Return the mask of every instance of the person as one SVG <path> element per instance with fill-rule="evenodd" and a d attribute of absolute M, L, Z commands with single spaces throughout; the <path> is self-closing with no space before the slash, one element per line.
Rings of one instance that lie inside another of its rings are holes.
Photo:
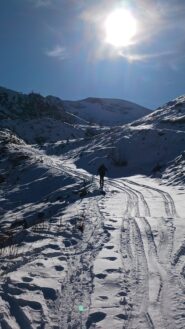
<path fill-rule="evenodd" d="M 108 170 L 104 164 L 101 164 L 98 169 L 98 173 L 100 177 L 100 188 L 103 188 L 104 184 L 104 177 L 107 170 L 108 172 Z"/>

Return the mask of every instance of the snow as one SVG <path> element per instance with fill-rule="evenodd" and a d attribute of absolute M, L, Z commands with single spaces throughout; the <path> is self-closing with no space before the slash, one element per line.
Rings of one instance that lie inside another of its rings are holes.
<path fill-rule="evenodd" d="M 71 113 L 75 114 L 83 118 L 91 123 L 97 123 L 104 126 L 111 126 L 125 124 L 131 122 L 135 120 L 140 116 L 141 117 L 147 115 L 149 112 L 149 110 L 145 108 L 130 102 L 122 100 L 112 99 L 87 98 L 81 101 L 66 101 L 64 102 L 66 110 Z"/>
<path fill-rule="evenodd" d="M 170 102 L 162 108 L 130 124 L 112 127 L 101 127 L 101 133 L 84 139 L 84 132 L 87 127 L 86 123 L 72 123 L 45 116 L 23 120 L 18 117 L 22 114 L 11 117 L 1 119 L 0 142 L 0 229 L 0 328 L 5 329 L 69 329 L 76 328 L 121 329 L 125 328 L 136 329 L 183 329 L 185 313 L 185 217 L 184 162 L 184 132 L 183 113 L 185 100 L 183 96 Z M 97 166 L 103 161 L 108 168 L 103 195 L 99 189 L 99 178 L 97 174 Z M 89 99 L 82 101 L 85 114 L 87 103 L 91 103 L 90 110 L 98 100 Z M 46 102 L 61 104 L 59 100 L 50 96 Z M 41 134 L 41 130 L 46 141 L 38 144 L 36 140 Z M 94 130 L 99 126 L 95 121 Z M 7 114 L 5 106 L 3 116 Z M 103 100 L 104 104 L 111 101 Z M 99 109 L 101 118 L 101 103 Z M 176 111 L 181 107 L 181 112 Z"/>

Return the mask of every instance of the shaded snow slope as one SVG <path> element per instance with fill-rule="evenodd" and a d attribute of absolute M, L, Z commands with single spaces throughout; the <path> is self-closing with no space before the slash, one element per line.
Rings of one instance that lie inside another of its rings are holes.
<path fill-rule="evenodd" d="M 161 185 L 155 180 L 140 176 L 127 179 L 105 179 L 105 195 L 99 194 L 97 177 L 92 178 L 87 171 L 77 170 L 73 164 L 57 157 L 49 157 L 29 146 L 5 129 L 0 135 L 1 146 L 1 172 L 10 169 L 4 181 L 2 179 L 0 192 L 1 212 L 0 268 L 1 277 L 0 290 L 0 325 L 2 329 L 36 329 L 40 328 L 55 329 L 83 328 L 116 329 L 184 329 L 185 299 L 184 289 L 185 285 L 184 232 L 184 196 L 184 191 Z M 81 189 L 81 183 L 85 180 L 89 183 Z"/>
<path fill-rule="evenodd" d="M 1 87 L 0 90 L 0 119 L 36 119 L 45 117 L 49 117 L 58 120 L 72 124 L 96 124 L 106 126 L 122 125 L 137 119 L 149 113 L 149 110 L 133 103 L 127 101 L 111 99 L 91 98 L 80 101 L 64 101 L 56 97 L 50 96 L 44 97 L 39 94 L 33 92 L 27 95 L 9 90 Z"/>
<path fill-rule="evenodd" d="M 113 177 L 119 177 L 137 174 L 141 174 L 154 175 L 160 177 L 163 171 L 184 151 L 185 139 L 185 134 L 184 130 L 185 124 L 183 120 L 185 108 L 184 103 L 184 96 L 178 98 L 168 103 L 159 109 L 148 115 L 130 124 L 114 127 L 108 127 L 92 125 L 92 121 L 96 119 L 100 124 L 102 119 L 109 120 L 103 124 L 107 124 L 111 119 L 113 125 L 119 121 L 119 124 L 124 112 L 125 119 L 128 113 L 132 120 L 136 112 L 143 115 L 146 110 L 137 112 L 138 107 L 125 101 L 117 100 L 90 98 L 76 102 L 62 101 L 58 98 L 50 96 L 46 97 L 36 94 L 25 95 L 18 93 L 4 90 L 1 87 L 0 92 L 1 116 L 0 127 L 7 127 L 17 134 L 28 143 L 39 145 L 49 155 L 55 155 L 74 160 L 78 167 L 82 167 L 92 173 L 96 173 L 97 167 L 101 162 L 105 162 L 109 168 L 109 175 Z M 79 113 L 81 113 L 82 121 L 80 118 Z M 93 112 L 94 118 L 90 117 Z M 179 177 L 184 175 L 178 173 Z"/>
<path fill-rule="evenodd" d="M 83 118 L 91 123 L 97 123 L 103 126 L 112 126 L 125 124 L 133 121 L 148 114 L 149 110 L 145 108 L 128 101 L 113 99 L 92 98 L 88 98 L 80 101 L 65 101 L 64 106 L 67 111 Z"/>
<path fill-rule="evenodd" d="M 119 127 L 113 127 L 97 136 L 93 137 L 90 141 L 83 141 L 74 147 L 69 147 L 65 149 L 63 156 L 69 159 L 73 159 L 78 167 L 84 168 L 95 175 L 97 168 L 103 161 L 109 169 L 108 177 L 119 177 L 137 174 L 143 174 L 161 177 L 163 172 L 170 166 L 175 169 L 176 158 L 180 156 L 185 149 L 185 123 L 182 119 L 185 107 L 182 103 L 183 96 L 165 105 L 163 109 L 157 110 L 151 114 L 133 123 Z M 178 177 L 176 182 L 184 184 L 184 180 L 183 161 L 178 170 L 174 171 L 172 180 L 169 175 L 164 176 L 171 182 L 175 182 L 176 174 Z M 179 99 L 181 99 L 181 108 L 175 104 L 179 104 Z"/>
<path fill-rule="evenodd" d="M 37 144 L 41 146 L 45 143 L 49 143 L 61 141 L 65 142 L 69 139 L 76 139 L 84 137 L 88 128 L 84 127 L 77 127 L 73 124 L 47 117 L 42 118 L 25 120 L 23 119 L 16 119 L 12 120 L 6 119 L 0 122 L 1 127 L 6 127 L 10 129 L 23 139 L 30 144 Z"/>
<path fill-rule="evenodd" d="M 49 99 L 45 98 L 40 95 L 35 93 L 31 93 L 27 95 L 7 90 L 3 88 L 0 88 L 0 126 L 8 128 L 16 133 L 28 143 L 42 144 L 46 142 L 55 142 L 61 140 L 66 140 L 70 138 L 78 138 L 85 135 L 87 127 L 81 127 L 75 124 L 76 118 L 66 112 L 63 108 L 62 103 L 59 105 L 52 103 Z"/>
<path fill-rule="evenodd" d="M 5 129 L 0 132 L 0 151 L 1 155 L 0 168 L 0 174 L 1 196 L 0 204 L 1 214 L 1 233 L 3 239 L 3 232 L 7 232 L 11 233 L 12 227 L 16 220 L 16 224 L 11 235 L 19 232 L 21 227 L 29 227 L 44 220 L 49 220 L 50 216 L 61 213 L 61 209 L 69 202 L 68 198 L 71 193 L 77 189 L 80 190 L 81 181 L 79 179 L 70 177 L 60 168 L 53 167 L 50 159 L 45 157 L 37 150 L 27 145 L 8 130 Z M 73 198 L 75 199 L 76 197 L 74 192 Z M 25 210 L 21 214 L 21 209 Z"/>
<path fill-rule="evenodd" d="M 17 116 L 9 118 L 10 130 L 3 127 L 2 122 L 8 121 L 7 117 L 1 120 L 0 139 L 0 295 L 0 329 L 70 329 L 74 328 L 99 329 L 184 329 L 185 299 L 185 222 L 184 159 L 185 134 L 182 122 L 180 128 L 179 123 L 171 128 L 171 122 L 165 122 L 165 128 L 159 124 L 164 113 L 160 110 L 149 123 L 148 116 L 140 121 L 120 127 L 104 128 L 99 136 L 90 135 L 87 139 L 77 133 L 76 124 L 47 116 L 19 120 Z M 99 190 L 99 179 L 97 175 L 97 167 L 102 161 L 107 165 L 108 171 L 103 192 Z M 37 138 L 37 145 L 29 145 L 17 135 L 32 143 Z M 165 117 L 172 115 L 169 109 L 164 108 Z M 73 132 L 74 136 L 67 140 L 67 134 Z M 168 184 L 178 184 L 174 187 L 163 185 Z M 85 131 L 85 122 L 80 130 Z M 157 176 L 152 179 L 145 175 Z M 163 181 L 159 179 L 163 172 Z M 20 122 L 25 125 L 19 127 Z M 44 136 L 45 142 L 40 138 Z"/>
<path fill-rule="evenodd" d="M 142 116 L 149 112 L 149 111 L 135 104 L 119 100 L 89 99 L 82 101 L 73 102 L 67 101 L 63 101 L 58 98 L 50 96 L 44 97 L 39 94 L 33 92 L 27 95 L 0 87 L 0 126 L 8 128 L 12 130 L 28 143 L 42 145 L 45 143 L 52 143 L 60 141 L 66 142 L 70 139 L 88 138 L 105 131 L 109 127 L 100 126 L 100 123 L 104 125 L 115 125 L 133 121 L 133 120 Z"/>
<path fill-rule="evenodd" d="M 39 94 L 32 92 L 29 94 L 25 94 L 17 92 L 11 91 L 7 89 L 0 87 L 0 120 L 7 119 L 36 119 L 46 117 L 50 117 L 59 120 L 69 122 L 73 122 L 73 117 L 69 114 L 66 113 L 61 104 L 60 105 L 53 104 L 48 100 L 44 97 Z"/>
<path fill-rule="evenodd" d="M 172 132 L 168 130 L 164 131 L 159 129 L 153 129 L 148 127 L 139 129 L 130 127 L 125 127 L 109 131 L 94 138 L 88 145 L 82 146 L 71 151 L 70 151 L 65 155 L 69 158 L 73 157 L 78 167 L 82 167 L 95 174 L 99 164 L 103 162 L 110 168 L 109 175 L 115 177 L 127 176 L 133 174 L 151 174 L 164 169 L 168 164 L 168 162 L 172 160 L 184 150 L 185 140 L 185 133 L 182 131 L 174 131 Z"/>

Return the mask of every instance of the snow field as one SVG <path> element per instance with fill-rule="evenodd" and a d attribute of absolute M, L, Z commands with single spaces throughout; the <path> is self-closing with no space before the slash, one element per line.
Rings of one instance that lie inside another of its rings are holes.
<path fill-rule="evenodd" d="M 87 126 L 89 121 L 106 119 L 102 124 L 114 124 L 123 119 L 122 104 L 128 106 L 127 102 L 92 99 L 76 102 L 65 102 L 51 97 L 43 98 L 39 95 L 30 95 L 31 99 L 39 100 L 39 109 L 28 106 L 28 116 L 13 102 L 16 98 L 20 101 L 20 95 L 10 93 L 10 106 L 1 108 L 1 127 L 8 126 L 28 142 L 33 143 L 37 141 L 37 145 L 28 145 L 11 131 L 2 128 L 0 132 L 0 219 L 1 223 L 0 240 L 0 328 L 5 329 L 82 329 L 184 329 L 185 306 L 185 193 L 183 184 L 184 156 L 184 96 L 172 101 L 162 108 L 132 124 L 116 127 Z M 105 184 L 105 195 L 100 193 L 96 169 L 102 161 L 109 169 Z M 83 139 L 88 127 L 94 131 L 101 130 L 101 134 Z M 163 175 L 166 184 L 173 183 L 178 186 L 164 185 L 159 178 Z M 135 112 L 123 114 L 131 120 Z M 72 115 L 62 109 L 63 105 L 67 106 Z M 51 112 L 50 106 L 54 106 L 55 113 Z M 64 119 L 59 124 L 58 115 Z M 47 116 L 43 116 L 41 109 L 46 112 Z M 89 116 L 93 108 L 94 117 Z M 11 112 L 11 105 L 16 112 Z M 144 175 L 152 175 L 153 179 Z"/>

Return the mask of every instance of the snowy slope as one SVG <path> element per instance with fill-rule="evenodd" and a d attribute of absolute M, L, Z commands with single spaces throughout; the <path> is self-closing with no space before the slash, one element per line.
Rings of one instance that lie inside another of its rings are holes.
<path fill-rule="evenodd" d="M 81 117 L 91 123 L 97 123 L 103 126 L 109 126 L 122 125 L 133 121 L 148 114 L 149 110 L 145 108 L 130 102 L 122 100 L 112 99 L 88 98 L 80 101 L 65 101 L 64 106 L 67 111 Z"/>
<path fill-rule="evenodd" d="M 9 90 L 5 88 L 0 87 L 0 125 L 14 130 L 22 138 L 27 140 L 27 142 L 32 143 L 36 142 L 37 136 L 37 130 L 39 130 L 39 139 L 47 142 L 70 139 L 70 138 L 87 137 L 98 133 L 105 129 L 104 127 L 100 127 L 100 124 L 104 126 L 110 126 L 121 125 L 137 119 L 149 113 L 149 110 L 135 104 L 121 100 L 103 99 L 97 99 L 89 98 L 86 100 L 73 102 L 67 101 L 63 101 L 56 97 L 50 96 L 44 97 L 39 94 L 32 92 L 28 95 Z M 23 130 L 21 126 L 26 126 Z M 40 125 L 43 129 L 38 129 Z M 34 126 L 39 126 L 34 128 Z"/>
<path fill-rule="evenodd" d="M 88 138 L 101 132 L 107 129 L 104 125 L 120 125 L 137 119 L 144 115 L 149 113 L 149 110 L 132 103 L 120 100 L 92 99 L 90 98 L 86 100 L 73 102 L 67 101 L 63 101 L 56 97 L 50 96 L 44 97 L 39 94 L 33 92 L 27 95 L 0 87 L 0 126 L 8 128 L 12 130 L 28 143 L 42 145 L 45 143 L 64 141 L 71 139 L 77 139 L 83 137 Z M 99 127 L 101 123 L 103 126 Z"/>
<path fill-rule="evenodd" d="M 185 151 L 183 151 L 180 155 L 171 162 L 165 170 L 162 177 L 163 177 L 163 180 L 169 185 L 173 184 L 174 185 L 185 185 Z"/>
<path fill-rule="evenodd" d="M 94 174 L 96 173 L 97 168 L 100 163 L 105 162 L 109 169 L 109 176 L 115 177 L 119 177 L 137 174 L 151 175 L 161 177 L 163 171 L 167 169 L 185 149 L 185 124 L 182 119 L 185 108 L 185 103 L 181 103 L 181 112 L 179 112 L 180 106 L 175 105 L 172 107 L 166 106 L 162 109 L 154 111 L 153 113 L 143 118 L 125 126 L 113 128 L 96 137 L 91 141 L 72 150 L 67 154 L 68 158 L 73 158 L 78 167 L 82 167 Z M 179 176 L 181 176 L 183 185 L 183 170 Z M 179 98 L 172 104 L 178 104 Z"/>
<path fill-rule="evenodd" d="M 46 142 L 52 142 L 62 140 L 66 140 L 70 138 L 78 138 L 84 136 L 86 128 L 76 126 L 74 116 L 66 113 L 61 104 L 57 105 L 53 103 L 48 99 L 43 97 L 40 95 L 35 93 L 31 93 L 27 95 L 2 88 L 0 88 L 0 126 L 8 128 L 15 132 L 23 139 L 29 143 L 33 144 L 35 143 L 42 144 Z"/>
<path fill-rule="evenodd" d="M 185 134 L 183 120 L 183 104 L 180 115 L 171 102 L 172 109 L 167 105 L 139 121 L 120 127 L 102 128 L 100 135 L 85 138 L 78 132 L 87 129 L 86 122 L 74 123 L 51 117 L 48 113 L 37 117 L 19 119 L 19 109 L 13 102 L 8 108 L 9 114 L 7 119 L 7 105 L 0 108 L 2 113 L 0 135 L 0 273 L 0 329 L 68 329 L 77 328 L 96 329 L 184 329 L 185 298 L 185 215 L 184 163 Z M 99 178 L 96 174 L 98 166 L 103 161 L 108 168 L 103 194 L 99 189 Z M 47 102 L 54 102 L 50 97 Z M 68 141 L 68 134 L 73 134 Z M 11 129 L 5 129 L 8 124 Z M 37 141 L 36 145 L 29 144 Z M 175 105 L 178 99 L 173 101 Z"/>
<path fill-rule="evenodd" d="M 110 169 L 110 176 L 115 177 L 126 176 L 132 174 L 152 174 L 153 169 L 154 171 L 157 165 L 164 167 L 184 150 L 185 136 L 184 132 L 179 131 L 171 133 L 173 132 L 147 128 L 137 129 L 129 127 L 125 128 L 122 128 L 115 131 L 105 133 L 100 136 L 87 145 L 78 148 L 69 153 L 68 158 L 73 157 L 76 159 L 76 163 L 79 167 L 83 167 L 94 174 L 98 166 L 101 162 L 105 162 Z"/>
<path fill-rule="evenodd" d="M 179 130 L 185 130 L 185 96 L 183 95 L 169 102 L 144 118 L 137 121 L 132 125 L 137 126 L 139 126 L 143 124 L 146 125 L 151 125 L 154 127 L 162 129 Z"/>
<path fill-rule="evenodd" d="M 146 177 L 136 177 L 113 179 L 106 179 L 105 188 L 106 196 L 98 192 L 98 181 L 82 169 L 76 169 L 73 163 L 58 157 L 49 157 L 39 150 L 29 146 L 7 130 L 3 130 L 0 135 L 1 161 L 1 186 L 0 198 L 1 204 L 1 219 L 0 262 L 1 279 L 0 292 L 0 324 L 3 329 L 45 328 L 50 329 L 79 328 L 120 329 L 124 328 L 139 329 L 184 329 L 185 298 L 184 291 L 185 284 L 184 264 L 184 230 L 185 192 L 181 190 L 161 185 L 156 181 Z"/>

